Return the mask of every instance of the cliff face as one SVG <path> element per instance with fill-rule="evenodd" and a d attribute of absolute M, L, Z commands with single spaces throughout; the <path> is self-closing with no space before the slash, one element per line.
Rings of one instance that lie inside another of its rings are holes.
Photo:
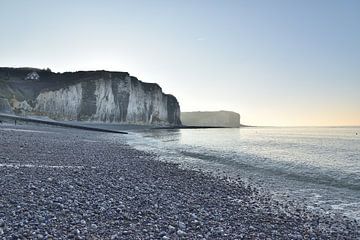
<path fill-rule="evenodd" d="M 11 107 L 7 99 L 3 98 L 0 97 L 0 113 L 13 114 L 12 108 Z"/>
<path fill-rule="evenodd" d="M 181 120 L 184 125 L 191 126 L 200 126 L 221 127 L 225 127 L 236 128 L 240 127 L 240 116 L 238 113 L 229 111 L 216 111 L 212 112 L 182 112 L 181 115 Z"/>
<path fill-rule="evenodd" d="M 69 120 L 140 124 L 181 125 L 179 104 L 174 96 L 163 93 L 161 88 L 156 84 L 142 82 L 126 73 L 122 72 L 94 71 L 67 73 L 54 73 L 50 71 L 35 69 L 26 69 L 0 68 L 0 97 L 8 101 L 12 111 L 18 114 L 24 114 L 44 115 L 57 120 Z"/>

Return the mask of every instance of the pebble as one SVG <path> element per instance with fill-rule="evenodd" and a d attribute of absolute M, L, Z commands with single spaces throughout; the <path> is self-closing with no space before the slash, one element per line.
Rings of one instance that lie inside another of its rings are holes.
<path fill-rule="evenodd" d="M 110 239 L 113 240 L 118 239 L 118 234 L 115 234 L 111 235 Z"/>
<path fill-rule="evenodd" d="M 178 225 L 181 230 L 185 230 L 186 228 L 185 222 L 184 224 L 183 222 L 179 221 Z"/>
<path fill-rule="evenodd" d="M 170 225 L 168 227 L 169 232 L 174 232 L 176 229 L 174 226 Z"/>
<path fill-rule="evenodd" d="M 177 235 L 181 236 L 185 236 L 186 234 L 187 233 L 179 229 L 177 232 Z"/>

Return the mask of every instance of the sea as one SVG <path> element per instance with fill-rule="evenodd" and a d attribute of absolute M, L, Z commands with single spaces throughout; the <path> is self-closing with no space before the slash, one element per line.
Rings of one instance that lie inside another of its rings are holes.
<path fill-rule="evenodd" d="M 181 167 L 209 172 L 218 175 L 224 175 L 234 179 L 239 178 L 245 183 L 258 188 L 262 193 L 271 194 L 274 199 L 281 201 L 293 201 L 307 208 L 327 214 L 339 214 L 360 220 L 360 127 L 308 127 L 304 128 L 286 127 L 244 127 L 242 128 L 193 129 L 171 129 L 143 130 L 132 132 L 126 137 L 129 144 L 137 149 L 151 152 L 155 154 L 163 161 L 178 163 Z"/>

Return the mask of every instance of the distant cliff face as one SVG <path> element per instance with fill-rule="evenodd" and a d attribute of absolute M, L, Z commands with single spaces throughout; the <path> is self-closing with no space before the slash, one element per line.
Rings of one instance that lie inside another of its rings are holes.
<path fill-rule="evenodd" d="M 189 126 L 202 126 L 223 127 L 227 127 L 236 128 L 240 127 L 240 116 L 239 114 L 235 112 L 225 111 L 215 111 L 213 112 L 182 112 L 181 115 L 181 120 L 184 125 Z"/>
<path fill-rule="evenodd" d="M 181 125 L 179 104 L 174 96 L 163 93 L 161 88 L 156 84 L 142 82 L 126 73 L 122 72 L 92 71 L 68 73 L 54 73 L 50 71 L 34 69 L 28 69 L 0 68 L 0 98 L 3 98 L 4 110 L 7 101 L 10 106 L 12 111 L 19 114 L 25 114 L 44 115 L 57 120 L 71 120 L 100 122 L 145 124 L 168 125 Z"/>

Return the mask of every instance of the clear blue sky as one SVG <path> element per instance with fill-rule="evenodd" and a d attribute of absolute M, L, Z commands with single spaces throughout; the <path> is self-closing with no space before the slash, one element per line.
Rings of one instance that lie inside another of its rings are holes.
<path fill-rule="evenodd" d="M 66 0 L 0 0 L 0 66 L 15 66 L 49 67 L 54 71 L 69 71 L 95 69 L 126 71 L 144 81 L 159 83 L 165 92 L 173 94 L 177 97 L 184 111 L 203 110 L 232 110 L 241 113 L 243 123 L 257 125 L 360 125 L 360 0 L 305 0 L 301 1 L 283 0 L 192 0 L 164 1 Z"/>

